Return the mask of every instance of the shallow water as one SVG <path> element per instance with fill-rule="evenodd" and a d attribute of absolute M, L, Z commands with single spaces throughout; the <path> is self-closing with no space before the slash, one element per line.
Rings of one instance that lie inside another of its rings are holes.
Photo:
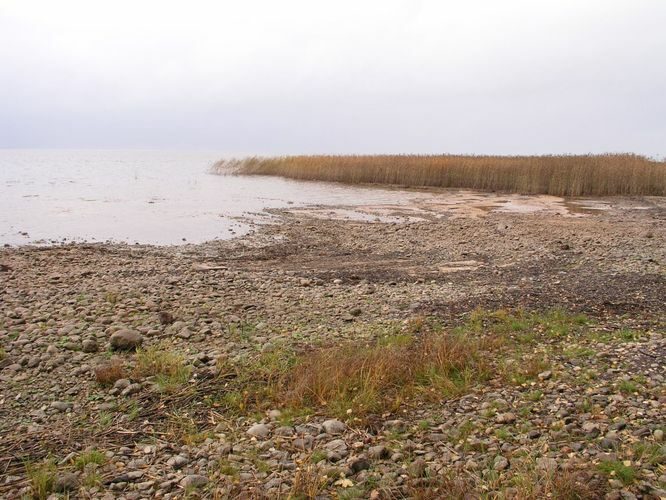
<path fill-rule="evenodd" d="M 252 228 L 248 221 L 261 222 L 267 219 L 266 209 L 315 205 L 343 205 L 397 203 L 405 196 L 399 191 L 308 182 L 299 182 L 272 177 L 245 177 L 212 175 L 207 172 L 211 164 L 224 155 L 218 152 L 128 151 L 0 150 L 0 243 L 13 245 L 67 241 L 112 241 L 134 243 L 165 244 L 194 243 L 243 235 Z"/>
<path fill-rule="evenodd" d="M 593 200 L 566 201 L 554 196 L 528 196 L 431 189 L 413 190 L 296 181 L 273 177 L 224 176 L 208 173 L 210 166 L 224 155 L 218 152 L 130 151 L 0 150 L 0 244 L 48 244 L 66 241 L 107 241 L 164 245 L 169 244 L 196 243 L 246 234 L 257 224 L 269 222 L 273 219 L 266 209 L 283 208 L 313 217 L 375 221 L 404 222 L 444 217 L 480 217 L 492 212 L 535 213 L 555 213 L 566 216 L 585 216 L 584 212 L 608 208 Z"/>

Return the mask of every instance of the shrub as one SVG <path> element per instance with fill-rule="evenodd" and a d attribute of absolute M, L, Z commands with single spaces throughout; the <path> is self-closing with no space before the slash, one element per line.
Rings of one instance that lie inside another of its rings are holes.
<path fill-rule="evenodd" d="M 117 380 L 128 377 L 123 364 L 119 359 L 115 358 L 110 361 L 105 363 L 104 363 L 95 369 L 95 379 L 98 384 L 104 387 L 112 386 Z"/>

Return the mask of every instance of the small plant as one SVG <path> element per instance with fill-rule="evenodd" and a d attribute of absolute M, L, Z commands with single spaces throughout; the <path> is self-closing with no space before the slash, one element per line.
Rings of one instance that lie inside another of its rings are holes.
<path fill-rule="evenodd" d="M 48 460 L 38 464 L 31 464 L 26 466 L 26 473 L 32 489 L 33 498 L 40 500 L 45 500 L 52 492 L 54 487 L 57 470 L 54 461 Z"/>
<path fill-rule="evenodd" d="M 287 498 L 290 500 L 306 500 L 316 498 L 324 489 L 327 483 L 327 478 L 319 473 L 315 464 L 302 464 L 296 471 L 291 490 Z"/>
<path fill-rule="evenodd" d="M 95 379 L 98 384 L 103 387 L 108 387 L 113 385 L 116 381 L 128 377 L 121 359 L 113 358 L 109 362 L 105 362 L 95 369 Z"/>
<path fill-rule="evenodd" d="M 100 466 L 106 463 L 106 456 L 100 451 L 94 449 L 83 453 L 74 459 L 73 464 L 76 469 L 83 471 L 87 465 L 91 464 L 95 464 L 96 466 Z"/>
<path fill-rule="evenodd" d="M 633 447 L 633 454 L 636 460 L 649 464 L 653 466 L 657 466 L 666 464 L 666 449 L 662 446 L 656 443 L 637 442 Z"/>
<path fill-rule="evenodd" d="M 631 381 L 627 380 L 621 380 L 618 385 L 618 389 L 623 393 L 625 394 L 629 394 L 637 392 L 639 390 L 639 386 L 635 383 Z"/>
<path fill-rule="evenodd" d="M 637 473 L 635 469 L 621 461 L 602 461 L 598 466 L 601 471 L 608 476 L 619 479 L 624 485 L 629 485 L 635 482 Z"/>
<path fill-rule="evenodd" d="M 156 383 L 162 392 L 173 392 L 187 382 L 191 375 L 191 367 L 186 366 L 184 356 L 170 351 L 161 346 L 152 346 L 146 349 L 138 349 L 136 355 L 136 362 L 133 374 L 137 377 L 154 377 Z"/>
<path fill-rule="evenodd" d="M 6 357 L 6 353 L 4 349 L 0 347 L 0 361 L 4 360 Z"/>
<path fill-rule="evenodd" d="M 532 402 L 537 402 L 542 400 L 543 398 L 543 391 L 539 390 L 535 390 L 530 392 L 527 394 L 527 399 Z"/>
<path fill-rule="evenodd" d="M 310 461 L 315 464 L 327 459 L 327 454 L 322 450 L 314 450 L 311 455 L 310 457 Z"/>
<path fill-rule="evenodd" d="M 220 459 L 219 464 L 219 470 L 222 475 L 234 477 L 238 476 L 239 471 L 236 465 L 235 465 L 227 459 Z"/>

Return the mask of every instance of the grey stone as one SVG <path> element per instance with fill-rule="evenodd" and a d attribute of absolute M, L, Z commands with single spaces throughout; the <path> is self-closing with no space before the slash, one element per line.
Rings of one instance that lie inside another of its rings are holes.
<path fill-rule="evenodd" d="M 325 431 L 328 434 L 334 435 L 341 434 L 346 430 L 346 425 L 342 422 L 336 419 L 327 420 L 322 424 Z"/>
<path fill-rule="evenodd" d="M 51 403 L 51 407 L 59 411 L 64 412 L 69 409 L 73 408 L 73 403 L 69 402 L 57 401 L 55 401 Z"/>
<path fill-rule="evenodd" d="M 201 475 L 193 474 L 184 477 L 180 482 L 180 485 L 184 488 L 199 488 L 206 485 L 209 481 L 207 477 Z"/>
<path fill-rule="evenodd" d="M 502 471 L 508 469 L 509 467 L 509 463 L 508 459 L 500 455 L 499 455 L 497 456 L 496 456 L 493 462 L 493 469 L 498 471 Z"/>
<path fill-rule="evenodd" d="M 91 339 L 87 339 L 82 342 L 82 348 L 83 352 L 88 353 L 94 353 L 98 351 L 98 345 L 96 341 Z"/>
<path fill-rule="evenodd" d="M 270 432 L 270 428 L 266 424 L 258 423 L 250 427 L 247 432 L 248 435 L 258 438 L 266 438 Z"/>
<path fill-rule="evenodd" d="M 79 485 L 79 480 L 77 475 L 73 473 L 64 473 L 56 478 L 54 485 L 54 490 L 58 493 L 64 493 L 76 490 Z"/>
<path fill-rule="evenodd" d="M 134 350 L 142 344 L 143 338 L 141 334 L 133 330 L 128 329 L 124 329 L 118 331 L 111 335 L 110 340 L 111 348 L 114 350 Z"/>

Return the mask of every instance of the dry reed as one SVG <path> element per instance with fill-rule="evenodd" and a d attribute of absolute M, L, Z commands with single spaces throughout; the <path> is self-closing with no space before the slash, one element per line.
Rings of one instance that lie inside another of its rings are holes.
<path fill-rule="evenodd" d="M 296 179 L 338 182 L 353 184 L 365 183 L 413 186 L 426 186 L 562 196 L 666 195 L 666 161 L 658 161 L 634 154 L 603 154 L 597 155 L 493 156 L 431 155 L 286 156 L 282 157 L 250 157 L 242 159 L 219 160 L 211 169 L 216 173 L 232 173 L 246 175 L 273 175 Z"/>

